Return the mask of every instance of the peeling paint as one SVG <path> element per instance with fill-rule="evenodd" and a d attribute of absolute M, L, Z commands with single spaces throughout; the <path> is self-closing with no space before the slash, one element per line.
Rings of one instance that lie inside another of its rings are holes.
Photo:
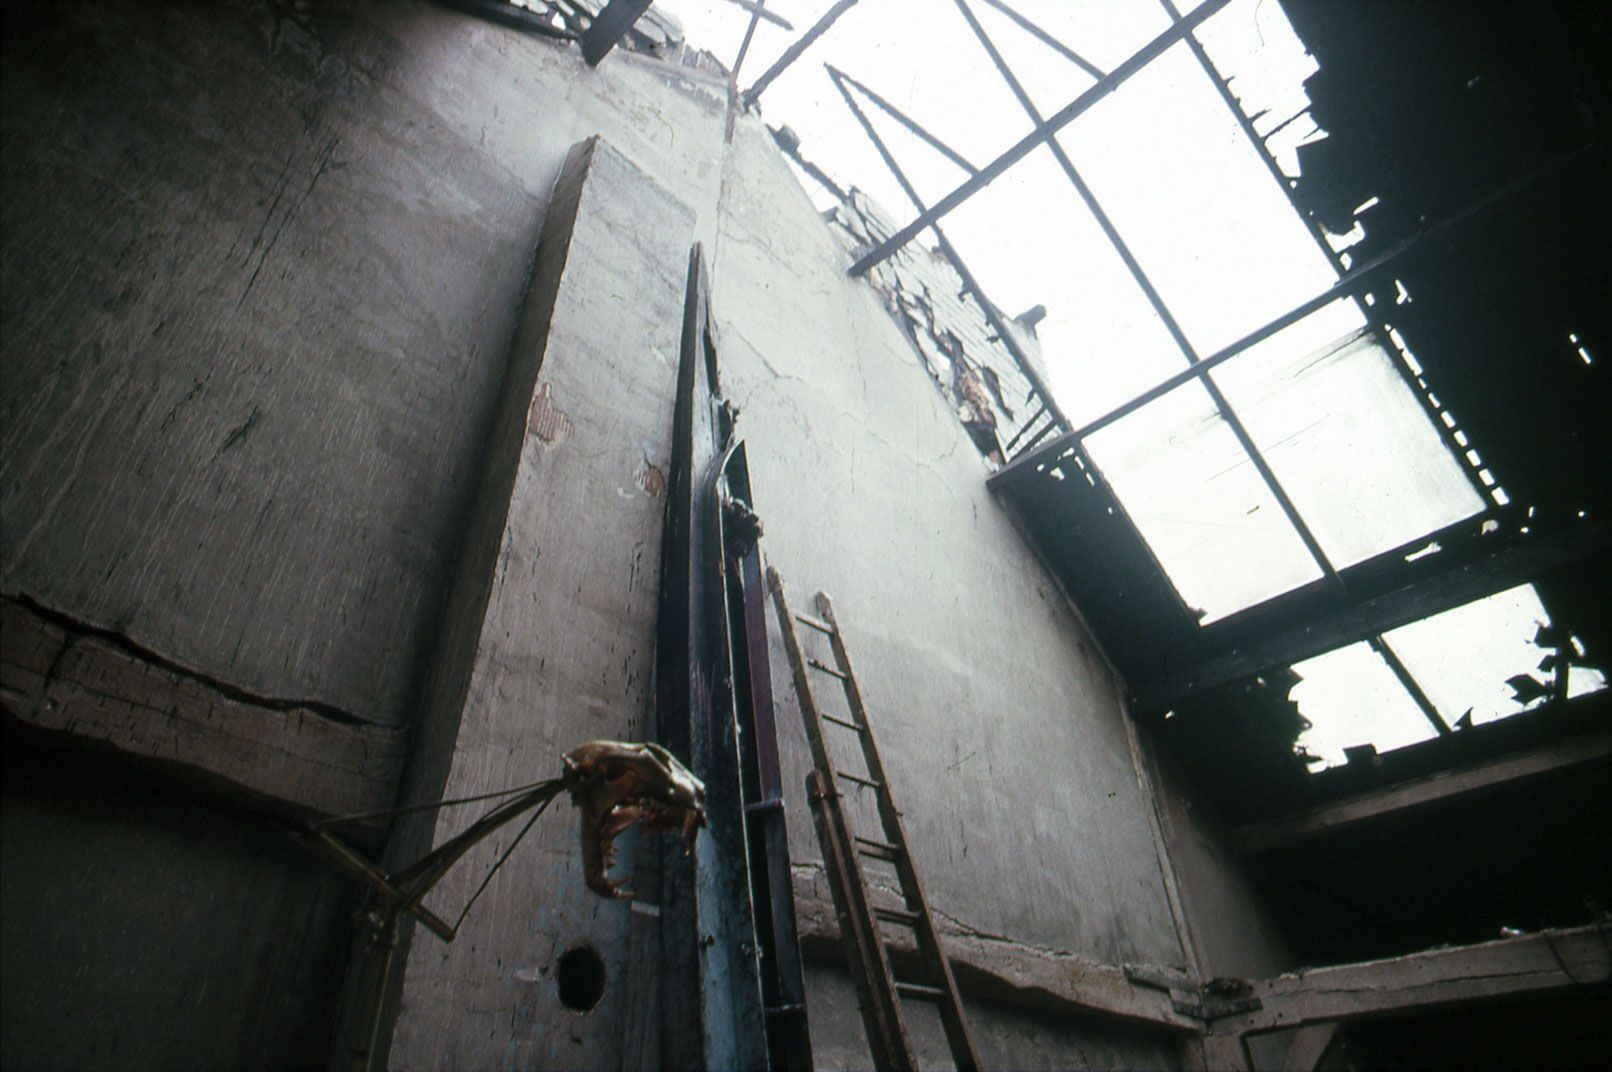
<path fill-rule="evenodd" d="M 574 432 L 574 426 L 568 414 L 553 404 L 551 393 L 552 384 L 546 382 L 541 384 L 530 410 L 528 420 L 528 431 L 550 445 L 557 446 Z"/>
<path fill-rule="evenodd" d="M 944 395 L 981 454 L 998 466 L 1004 461 L 1003 441 L 1010 441 L 1042 414 L 1031 402 L 1034 391 L 1008 346 L 993 331 L 985 312 L 968 293 L 961 277 L 940 252 L 908 245 L 872 269 L 866 277 L 902 329 L 938 390 Z M 894 224 L 866 194 L 855 189 L 829 216 L 829 223 L 852 253 L 882 240 L 894 231 Z M 1040 376 L 1045 377 L 1034 327 L 1046 314 L 1039 304 L 1017 318 L 1002 318 Z"/>
<path fill-rule="evenodd" d="M 651 462 L 646 456 L 633 477 L 633 483 L 642 490 L 652 497 L 658 496 L 665 487 L 666 481 L 662 470 Z"/>

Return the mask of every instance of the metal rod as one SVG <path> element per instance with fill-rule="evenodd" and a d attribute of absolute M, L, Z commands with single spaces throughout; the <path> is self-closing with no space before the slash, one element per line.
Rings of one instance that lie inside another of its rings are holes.
<path fill-rule="evenodd" d="M 794 27 L 790 22 L 773 12 L 765 9 L 765 0 L 725 0 L 727 2 L 751 12 L 763 19 L 779 26 L 787 31 L 793 31 Z"/>
<path fill-rule="evenodd" d="M 1046 143 L 1067 177 L 1090 211 L 1190 365 L 1200 364 L 1201 358 L 1090 189 L 1056 139 L 1050 137 Z M 1318 567 L 1335 589 L 1342 591 L 1342 583 L 1335 568 L 1228 400 L 1206 374 L 1202 380 L 1220 415 L 1236 438 Z M 1044 123 L 1039 111 L 965 0 L 954 0 L 958 9 L 1027 114 L 1038 127 Z"/>
<path fill-rule="evenodd" d="M 1449 736 L 1454 733 L 1425 692 L 1392 648 L 1379 633 L 1368 638 L 1368 644 L 1384 661 L 1440 736 Z"/>
<path fill-rule="evenodd" d="M 980 169 L 936 137 L 881 96 L 859 81 L 829 64 L 824 64 L 832 79 L 850 83 L 873 103 L 903 126 L 952 162 L 971 174 L 977 174 Z"/>
<path fill-rule="evenodd" d="M 1346 271 L 1341 253 L 1333 249 L 1320 224 L 1300 208 L 1296 201 L 1294 184 L 1282 171 L 1235 96 L 1201 44 L 1189 33 L 1186 39 L 1188 46 L 1272 177 L 1282 189 L 1295 213 L 1336 272 Z M 1438 434 L 1455 457 L 1468 482 L 1485 502 L 1492 502 L 1492 494 L 1479 475 L 1481 466 L 1475 465 L 1466 457 L 1466 450 L 1454 438 L 1455 430 L 1445 425 L 1437 408 L 1433 406 L 1402 353 L 1387 334 L 1387 326 L 1382 316 L 1364 301 L 1364 296 L 1357 294 L 1352 297 L 1363 318 L 1379 332 L 1384 346 L 1392 350 L 1396 358 L 1391 363 L 1416 399 Z M 1181 18 L 1179 12 L 1172 0 L 1159 1 L 1172 20 Z"/>
<path fill-rule="evenodd" d="M 1039 409 L 1027 419 L 1017 432 L 1003 448 L 1004 454 L 1009 454 L 1017 443 L 1047 411 L 1044 402 Z"/>
<path fill-rule="evenodd" d="M 1537 172 L 1487 195 L 1458 212 L 1409 236 L 1360 267 L 1351 270 L 1318 295 L 1243 337 L 1195 365 L 1172 376 L 1080 428 L 1062 436 L 1033 456 L 1025 453 L 988 479 L 993 483 L 1030 470 L 1051 456 L 1084 439 L 1263 341 L 1334 301 L 1352 296 L 1367 278 L 1385 269 L 1421 243 L 1465 222 L 1490 205 L 1532 182 L 1541 172 Z M 1558 166 L 1572 157 L 1569 153 L 1550 166 Z"/>
<path fill-rule="evenodd" d="M 782 54 L 779 58 L 741 97 L 746 106 L 752 105 L 771 82 L 781 74 L 846 12 L 856 4 L 858 0 L 839 0 L 836 4 L 815 24 Z"/>
<path fill-rule="evenodd" d="M 729 74 L 730 87 L 736 87 L 738 75 L 751 43 L 758 24 L 765 11 L 765 0 L 756 0 L 756 2 L 745 4 L 751 12 L 751 16 L 737 56 L 732 69 Z M 740 0 L 731 0 L 732 3 Z"/>
<path fill-rule="evenodd" d="M 1010 331 L 1000 313 L 984 294 L 977 281 L 937 224 L 932 226 L 940 251 L 958 274 L 968 292 L 976 299 L 992 329 L 996 332 L 1052 419 L 1046 429 L 1068 430 L 1071 425 L 1038 373 Z M 908 198 L 921 214 L 924 210 L 923 201 L 848 90 L 839 79 L 834 79 L 834 84 Z M 911 123 L 887 102 L 884 107 L 900 119 Z"/>
<path fill-rule="evenodd" d="M 906 226 L 863 256 L 848 270 L 851 275 L 861 275 L 961 204 L 1064 127 L 1109 95 L 1173 45 L 1189 35 L 1194 28 L 1226 6 L 1231 0 L 1206 0 L 1188 16 L 1159 35 L 1049 119 Z"/>
<path fill-rule="evenodd" d="M 1067 177 L 1089 210 L 1167 330 L 1190 362 L 1198 362 L 1198 356 L 1173 315 L 1089 187 L 1055 138 L 1047 140 L 1047 145 Z M 1025 111 L 1037 126 L 1043 125 L 1043 118 L 993 42 L 964 0 L 955 0 L 956 5 L 994 64 Z"/>
<path fill-rule="evenodd" d="M 1050 34 L 1000 0 L 984 0 L 984 2 L 995 8 L 1036 38 L 1073 62 L 1093 77 L 1099 79 L 1105 77 L 1105 73 L 1069 48 Z"/>
<path fill-rule="evenodd" d="M 847 201 L 849 195 L 816 165 L 802 156 L 799 151 L 799 142 L 793 131 L 783 127 L 777 128 L 768 127 L 769 131 L 778 147 L 811 177 L 836 197 L 841 202 Z"/>

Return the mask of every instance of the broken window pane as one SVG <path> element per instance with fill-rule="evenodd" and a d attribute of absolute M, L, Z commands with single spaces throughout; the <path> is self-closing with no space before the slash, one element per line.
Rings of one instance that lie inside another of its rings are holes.
<path fill-rule="evenodd" d="M 1190 383 L 1088 438 L 1087 448 L 1185 602 L 1202 613 L 1206 623 L 1320 577 L 1321 572 L 1202 386 Z"/>
<path fill-rule="evenodd" d="M 1312 726 L 1299 736 L 1297 744 L 1312 757 L 1312 771 L 1346 763 L 1345 749 L 1370 744 L 1380 753 L 1436 737 L 1435 729 L 1380 656 L 1364 641 L 1294 664 L 1292 669 L 1303 679 L 1289 693 L 1302 715 Z"/>
<path fill-rule="evenodd" d="M 1341 569 L 1483 511 L 1485 505 L 1398 372 L 1383 345 L 1365 328 L 1353 303 L 1339 301 L 1222 366 L 1213 375 L 1277 477 L 1335 566 Z"/>
<path fill-rule="evenodd" d="M 1575 664 L 1583 649 L 1571 635 L 1557 635 L 1532 585 L 1523 585 L 1388 632 L 1385 637 L 1447 721 L 1458 728 L 1496 720 L 1547 701 L 1556 683 L 1558 644 L 1567 655 L 1569 698 L 1606 687 L 1602 672 Z"/>

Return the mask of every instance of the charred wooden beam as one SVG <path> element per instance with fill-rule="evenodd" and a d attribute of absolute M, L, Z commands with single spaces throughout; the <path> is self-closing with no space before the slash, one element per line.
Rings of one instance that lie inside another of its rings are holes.
<path fill-rule="evenodd" d="M 1173 1010 L 1169 991 L 1132 981 L 1126 966 L 1098 962 L 1075 955 L 972 934 L 937 920 L 948 958 L 960 993 L 967 998 L 996 1002 L 1043 1013 L 1091 1015 L 1184 1036 L 1198 1030 L 1201 1024 Z M 803 955 L 818 961 L 843 963 L 845 955 L 833 904 L 816 879 L 797 873 L 795 893 Z M 919 955 L 913 936 L 904 930 L 885 944 L 896 974 L 918 969 Z M 1158 968 L 1174 977 L 1186 977 L 1177 969 Z"/>
<path fill-rule="evenodd" d="M 582 35 L 581 44 L 583 58 L 590 67 L 594 67 L 615 47 L 641 15 L 648 9 L 652 0 L 610 0 Z"/>
<path fill-rule="evenodd" d="M 1612 532 L 1604 525 L 1582 523 L 1552 532 L 1520 535 L 1491 553 L 1467 553 L 1442 570 L 1419 563 L 1411 584 L 1406 564 L 1398 575 L 1380 579 L 1341 603 L 1314 589 L 1300 589 L 1243 612 L 1246 621 L 1227 619 L 1203 630 L 1204 652 L 1195 664 L 1162 672 L 1133 684 L 1133 706 L 1141 714 L 1156 713 L 1198 692 L 1333 650 L 1527 582 L 1544 572 L 1607 553 L 1612 543 Z M 1367 563 L 1344 572 L 1346 579 L 1362 574 Z M 1379 556 L 1386 562 L 1401 556 L 1398 551 Z"/>
<path fill-rule="evenodd" d="M 1250 824 L 1233 830 L 1228 838 L 1234 851 L 1245 855 L 1271 850 L 1432 804 L 1550 774 L 1612 756 L 1612 732 L 1571 738 L 1542 748 L 1463 769 L 1448 770 L 1369 793 L 1362 794 L 1292 815 Z"/>
<path fill-rule="evenodd" d="M 100 751 L 159 772 L 164 778 L 225 801 L 289 819 L 305 820 L 381 810 L 394 805 L 404 754 L 404 734 L 400 728 L 370 724 L 316 702 L 254 696 L 165 660 L 117 635 L 8 598 L 0 602 L 0 705 L 15 722 L 66 743 Z M 380 834 L 381 825 L 357 823 L 351 831 L 362 839 Z"/>
<path fill-rule="evenodd" d="M 1612 980 L 1612 949 L 1608 945 L 1608 923 L 1604 922 L 1580 927 L 1551 930 L 1469 946 L 1437 949 L 1389 959 L 1297 971 L 1250 984 L 1261 1005 L 1257 1010 L 1211 1023 L 1210 1038 L 1231 1039 L 1318 1023 L 1399 1014 L 1557 989 L 1603 985 Z"/>

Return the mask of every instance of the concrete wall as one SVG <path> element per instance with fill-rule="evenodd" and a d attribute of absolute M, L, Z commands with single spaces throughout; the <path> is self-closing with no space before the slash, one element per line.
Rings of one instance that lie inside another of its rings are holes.
<path fill-rule="evenodd" d="M 557 753 L 590 736 L 636 736 L 647 722 L 660 502 L 653 473 L 665 474 L 684 257 L 695 238 L 711 250 L 713 309 L 725 391 L 740 405 L 766 553 L 803 607 L 817 588 L 833 594 L 932 902 L 951 928 L 1039 953 L 1186 964 L 1111 678 L 1071 612 L 984 488 L 985 464 L 874 293 L 843 274 L 848 261 L 755 118 L 729 125 L 720 83 L 620 52 L 592 71 L 571 50 L 421 3 L 235 4 L 86 0 L 9 22 L 5 46 L 0 277 L 6 293 L 0 386 L 0 586 L 246 696 L 311 703 L 331 717 L 418 727 L 407 799 L 502 789 L 554 773 Z M 451 946 L 417 934 L 404 972 L 392 1056 L 408 1066 L 602 1067 L 619 1060 L 628 910 L 580 891 L 573 819 L 563 803 L 534 829 Z M 981 1051 L 1016 1065 L 1045 1050 L 1098 1066 L 1168 1063 L 1171 1051 L 1147 1031 L 1047 1022 L 980 1005 Z M 541 331 L 517 337 L 549 193 L 572 144 L 602 136 L 555 285 L 564 297 Z M 806 752 L 781 650 L 774 651 L 795 861 L 809 875 L 818 855 L 800 791 Z M 558 1006 L 554 964 L 573 943 L 598 948 L 610 980 L 601 1006 L 581 1014 Z M 849 1054 L 842 980 L 813 970 L 813 1017 L 827 1054 Z M 211 926 L 210 957 L 226 959 L 286 922 L 264 906 Z M 229 854 L 201 839 L 190 898 L 252 898 L 229 877 Z M 472 857 L 430 903 L 451 918 L 507 839 Z M 51 878 L 45 847 L 6 886 L 37 902 L 67 880 L 86 899 L 88 878 Z M 137 932 L 182 898 L 161 881 L 117 925 Z M 404 830 L 394 857 L 461 829 L 466 815 Z M 155 1060 L 214 1063 L 212 1044 L 169 1035 Z M 65 827 L 55 850 L 69 856 L 113 832 L 95 823 Z M 74 986 L 38 984 L 53 1017 L 75 1009 Z M 68 964 L 85 955 L 59 934 L 38 937 L 41 952 Z M 331 956 L 346 938 L 315 921 L 306 939 Z M 8 994 L 35 971 L 6 951 Z M 283 878 L 304 862 L 269 855 L 261 865 Z M 295 1030 L 296 1015 L 268 1011 L 262 1023 Z M 23 830 L 66 803 L 37 804 Z M 1227 911 L 1255 913 L 1233 885 Z M 118 1062 L 92 1048 L 80 1064 Z M 135 947 L 109 943 L 112 964 Z"/>
<path fill-rule="evenodd" d="M 760 127 L 747 121 L 736 130 L 729 163 L 712 286 L 726 388 L 741 408 L 757 508 L 767 527 L 763 548 L 802 607 L 819 588 L 832 595 L 879 737 L 885 741 L 891 780 L 935 906 L 975 929 L 1109 961 L 1181 962 L 1181 955 L 1111 679 L 1074 618 L 984 486 L 985 465 L 874 294 L 844 272 L 849 263 Z M 774 663 L 780 694 L 779 722 L 792 744 L 786 785 L 800 787 L 807 752 L 782 655 Z M 795 809 L 790 844 L 804 856 L 816 845 L 806 811 Z"/>
<path fill-rule="evenodd" d="M 218 810 L 8 738 L 0 794 L 0 943 L 0 980 L 5 1010 L 0 1040 L 0 1065 L 13 1070 L 228 1068 L 264 1070 L 322 1066 L 336 1026 L 337 1000 L 359 900 L 348 885 L 256 816 Z"/>

